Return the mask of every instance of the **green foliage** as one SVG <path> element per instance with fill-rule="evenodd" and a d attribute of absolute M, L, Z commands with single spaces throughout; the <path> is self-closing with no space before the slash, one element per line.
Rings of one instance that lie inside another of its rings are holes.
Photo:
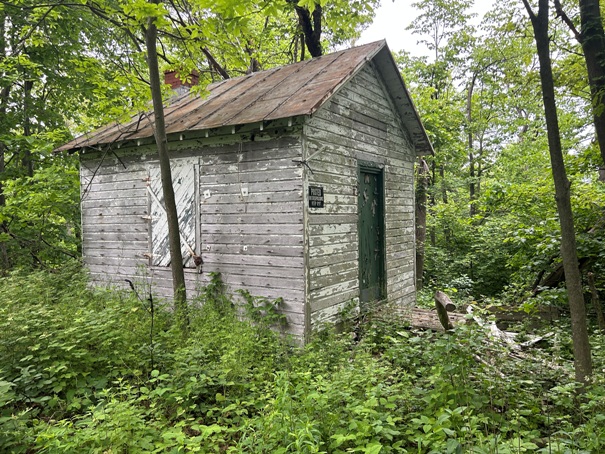
<path fill-rule="evenodd" d="M 427 207 L 427 237 L 425 247 L 424 283 L 431 288 L 448 288 L 479 300 L 494 297 L 510 298 L 513 303 L 523 302 L 538 276 L 548 276 L 560 263 L 560 235 L 540 93 L 539 74 L 535 59 L 535 46 L 527 29 L 529 22 L 521 2 L 508 0 L 496 3 L 481 23 L 473 22 L 467 11 L 469 2 L 418 1 L 419 14 L 410 27 L 432 51 L 430 57 L 415 58 L 405 53 L 397 58 L 435 150 L 435 156 L 426 157 L 430 170 Z M 600 158 L 594 138 L 590 108 L 585 72 L 580 53 L 573 52 L 578 46 L 560 20 L 551 23 L 553 42 L 553 57 L 562 140 L 568 176 L 570 180 L 579 256 L 584 271 L 591 270 L 598 274 L 604 269 L 603 251 L 604 187 L 596 181 Z M 605 281 L 598 281 L 597 288 L 602 289 Z"/>
<path fill-rule="evenodd" d="M 131 295 L 90 289 L 76 265 L 57 272 L 13 273 L 0 281 L 0 451 L 61 453 L 82 452 L 176 452 L 389 453 L 600 452 L 605 445 L 601 428 L 605 411 L 605 384 L 599 375 L 587 386 L 585 396 L 580 397 L 574 384 L 567 323 L 554 327 L 550 345 L 512 356 L 508 347 L 496 341 L 478 325 L 461 325 L 450 334 L 411 330 L 406 324 L 369 315 L 364 323 L 356 326 L 357 342 L 348 331 L 338 335 L 329 330 L 316 333 L 307 347 L 295 349 L 258 319 L 253 323 L 239 320 L 237 305 L 226 297 L 216 276 L 192 309 L 190 339 L 182 340 L 171 314 L 158 305 L 155 321 L 155 362 L 152 368 L 149 353 L 149 315 L 142 303 Z M 605 368 L 605 344 L 602 336 L 593 336 L 595 370 Z"/>

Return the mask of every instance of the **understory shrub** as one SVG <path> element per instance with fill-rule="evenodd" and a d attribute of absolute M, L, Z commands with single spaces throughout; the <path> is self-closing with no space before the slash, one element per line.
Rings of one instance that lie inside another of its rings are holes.
<path fill-rule="evenodd" d="M 218 276 L 191 303 L 190 333 L 184 340 L 170 312 L 157 303 L 153 323 L 148 303 L 132 293 L 89 288 L 84 273 L 73 267 L 57 272 L 16 272 L 0 280 L 0 453 L 141 453 L 145 452 L 258 453 L 462 453 L 579 453 L 604 451 L 605 380 L 605 343 L 602 335 L 592 335 L 596 376 L 581 394 L 574 383 L 569 351 L 569 326 L 564 322 L 554 327 L 546 341 L 533 349 L 515 350 L 491 337 L 489 331 L 476 324 L 461 325 L 449 334 L 411 329 L 404 321 L 369 316 L 337 335 L 329 329 L 314 334 L 305 348 L 294 347 L 279 331 L 281 320 L 274 308 L 279 304 L 242 293 L 243 306 L 233 302 L 224 292 Z M 250 323 L 241 316 L 248 310 Z"/>

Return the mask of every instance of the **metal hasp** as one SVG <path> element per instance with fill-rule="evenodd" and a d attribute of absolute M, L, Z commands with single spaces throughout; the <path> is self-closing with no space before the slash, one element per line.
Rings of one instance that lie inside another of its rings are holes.
<path fill-rule="evenodd" d="M 385 274 L 385 267 L 384 260 L 385 254 L 383 176 L 382 170 L 372 166 L 360 165 L 359 172 L 358 211 L 359 264 L 359 270 L 360 302 L 364 303 L 381 300 L 384 296 Z"/>

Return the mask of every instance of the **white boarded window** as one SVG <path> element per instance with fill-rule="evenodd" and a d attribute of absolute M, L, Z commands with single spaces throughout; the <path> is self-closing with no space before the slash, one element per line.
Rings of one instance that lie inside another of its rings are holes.
<path fill-rule="evenodd" d="M 181 239 L 181 250 L 183 257 L 183 266 L 188 267 L 195 267 L 191 251 L 192 250 L 199 254 L 199 213 L 196 202 L 199 198 L 197 193 L 198 189 L 198 173 L 199 169 L 198 158 L 171 159 L 171 166 L 173 185 L 179 221 L 179 227 Z M 151 265 L 160 266 L 166 267 L 170 265 L 170 254 L 167 219 L 164 207 L 164 201 L 159 164 L 155 162 L 149 169 L 149 181 L 148 194 L 150 202 L 151 226 Z"/>

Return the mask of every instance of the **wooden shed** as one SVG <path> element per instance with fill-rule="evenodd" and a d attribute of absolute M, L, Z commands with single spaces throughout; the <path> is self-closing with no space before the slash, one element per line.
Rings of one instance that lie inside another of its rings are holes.
<path fill-rule="evenodd" d="M 415 302 L 415 265 L 413 167 L 416 154 L 431 154 L 431 145 L 386 43 L 379 41 L 302 62 L 212 84 L 206 97 L 182 95 L 168 102 L 165 113 L 189 294 L 194 295 L 208 280 L 209 272 L 220 272 L 229 292 L 244 288 L 257 297 L 281 298 L 290 333 L 301 337 L 320 323 L 332 321 L 348 302 L 360 305 L 383 301 L 409 306 Z M 128 123 L 111 125 L 76 139 L 60 148 L 80 152 L 83 244 L 83 258 L 94 282 L 124 285 L 124 278 L 147 281 L 156 293 L 169 297 L 172 291 L 166 223 L 151 113 L 134 116 Z M 191 250 L 204 258 L 202 273 L 192 261 Z"/>

